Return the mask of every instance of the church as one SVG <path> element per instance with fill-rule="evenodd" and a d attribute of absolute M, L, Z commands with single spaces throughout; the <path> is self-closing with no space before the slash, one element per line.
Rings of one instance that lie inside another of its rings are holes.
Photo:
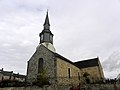
<path fill-rule="evenodd" d="M 89 81 L 89 83 L 92 82 L 97 82 L 103 80 L 104 78 L 103 70 L 99 59 L 98 57 L 86 60 L 81 60 L 76 62 L 72 62 L 72 60 L 70 60 L 63 56 L 57 53 L 53 44 L 53 36 L 54 36 L 50 29 L 50 24 L 49 19 L 48 12 L 47 12 L 42 32 L 39 34 L 40 40 L 40 42 L 36 49 L 35 53 L 32 56 L 28 62 L 27 67 L 27 82 L 32 83 L 37 81 L 38 80 L 45 80 L 43 79 L 39 79 L 42 77 L 46 77 L 49 83 L 51 84 L 66 85 L 70 85 L 74 84 L 79 85 L 77 84 L 85 83 L 85 80 Z"/>

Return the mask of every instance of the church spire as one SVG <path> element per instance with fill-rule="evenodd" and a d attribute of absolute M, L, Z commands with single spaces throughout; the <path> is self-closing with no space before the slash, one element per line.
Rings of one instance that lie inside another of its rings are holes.
<path fill-rule="evenodd" d="M 45 20 L 44 25 L 43 25 L 45 30 L 49 30 L 50 29 L 50 25 L 49 21 L 48 10 L 46 16 Z"/>
<path fill-rule="evenodd" d="M 48 10 L 47 12 L 44 24 L 43 23 L 44 28 L 40 34 L 39 37 L 40 35 L 40 43 L 47 43 L 45 42 L 53 44 L 53 35 L 51 31 L 50 30 L 50 25 L 49 21 Z"/>
<path fill-rule="evenodd" d="M 48 12 L 47 10 L 46 18 L 44 23 L 44 27 L 46 25 L 48 25 L 50 26 L 49 19 Z"/>

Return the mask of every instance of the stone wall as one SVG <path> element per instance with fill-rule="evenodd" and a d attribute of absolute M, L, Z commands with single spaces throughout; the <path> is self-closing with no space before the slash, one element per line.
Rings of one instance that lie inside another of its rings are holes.
<path fill-rule="evenodd" d="M 104 77 L 101 77 L 100 71 L 98 66 L 96 66 L 94 67 L 83 68 L 81 69 L 82 73 L 82 77 L 83 75 L 83 74 L 87 72 L 89 75 L 89 77 L 91 82 L 95 82 L 101 79 L 102 78 Z"/>
<path fill-rule="evenodd" d="M 30 86 L 32 87 L 12 87 L 0 88 L 0 90 L 55 90 L 57 89 L 53 89 L 56 87 L 50 86 L 44 86 L 43 88 L 34 86 Z"/>
<path fill-rule="evenodd" d="M 76 84 L 79 84 L 80 80 L 79 81 L 81 74 L 80 73 L 80 69 L 72 64 L 63 60 L 59 58 L 57 58 L 57 80 L 58 82 L 56 83 L 61 84 L 67 85 L 70 84 L 74 84 L 72 83 Z M 68 72 L 68 71 L 68 67 L 70 70 L 70 76 Z"/>
<path fill-rule="evenodd" d="M 70 90 L 71 86 L 67 85 L 61 85 L 57 86 L 45 86 L 42 88 L 36 86 L 26 87 L 12 87 L 4 88 L 0 88 L 0 90 Z M 98 84 L 100 85 L 96 84 L 97 85 L 87 85 L 79 87 L 82 88 L 80 90 L 120 90 L 120 85 L 119 84 L 113 85 L 115 84 L 104 84 L 102 85 Z M 84 88 L 85 89 L 83 89 L 83 88 Z"/>
<path fill-rule="evenodd" d="M 118 84 L 103 84 L 99 85 L 101 84 L 98 84 L 94 85 L 90 85 L 86 86 L 86 90 L 120 90 L 120 85 Z"/>
<path fill-rule="evenodd" d="M 38 68 L 39 70 L 38 63 L 39 59 L 42 58 L 43 60 L 43 67 L 46 71 L 47 77 L 51 78 L 51 80 L 54 76 L 55 78 L 55 60 L 54 53 L 52 52 L 48 49 L 42 45 L 40 45 L 37 49 L 36 51 L 28 62 L 27 77 L 27 81 L 30 82 L 34 82 L 36 80 L 38 73 Z M 52 80 L 49 81 L 52 82 Z"/>

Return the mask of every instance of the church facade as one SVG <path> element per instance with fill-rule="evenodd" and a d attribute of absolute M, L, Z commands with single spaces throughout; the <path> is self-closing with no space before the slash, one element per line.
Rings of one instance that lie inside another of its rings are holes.
<path fill-rule="evenodd" d="M 90 83 L 91 82 L 95 81 L 94 82 L 98 80 L 102 80 L 104 77 L 104 76 L 101 64 L 100 63 L 99 58 L 92 59 L 81 61 L 75 62 L 71 62 L 73 61 L 69 60 L 56 52 L 54 47 L 53 44 L 53 35 L 51 31 L 50 30 L 50 24 L 48 15 L 48 11 L 45 20 L 44 27 L 42 31 L 39 35 L 40 37 L 40 42 L 35 52 L 28 62 L 27 71 L 27 82 L 33 83 L 33 82 L 37 81 L 39 76 L 43 77 L 47 77 L 47 81 L 48 80 L 50 84 L 65 84 L 63 85 L 75 84 L 77 85 L 83 82 L 84 75 L 86 72 L 88 76 L 85 77 L 90 79 Z"/>

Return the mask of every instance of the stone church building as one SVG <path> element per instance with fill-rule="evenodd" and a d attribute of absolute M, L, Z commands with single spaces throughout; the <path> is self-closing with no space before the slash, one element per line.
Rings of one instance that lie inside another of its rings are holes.
<path fill-rule="evenodd" d="M 43 71 L 44 73 L 43 75 L 47 77 L 49 81 L 50 84 L 62 84 L 66 85 L 71 84 L 75 84 L 77 85 L 83 82 L 81 81 L 84 81 L 84 78 L 89 78 L 90 82 L 96 82 L 96 81 L 104 79 L 104 76 L 101 64 L 98 57 L 96 58 L 91 59 L 87 60 L 77 61 L 79 62 L 73 62 L 70 60 L 69 60 L 56 52 L 53 43 L 53 36 L 54 36 L 50 30 L 50 24 L 48 14 L 48 12 L 47 12 L 45 20 L 43 27 L 44 25 L 44 27 L 42 31 L 39 35 L 40 37 L 40 42 L 35 52 L 28 62 L 27 71 L 27 81 L 31 83 L 37 81 L 38 77 L 38 75 L 42 75 Z M 85 75 L 86 73 L 86 77 Z"/>

